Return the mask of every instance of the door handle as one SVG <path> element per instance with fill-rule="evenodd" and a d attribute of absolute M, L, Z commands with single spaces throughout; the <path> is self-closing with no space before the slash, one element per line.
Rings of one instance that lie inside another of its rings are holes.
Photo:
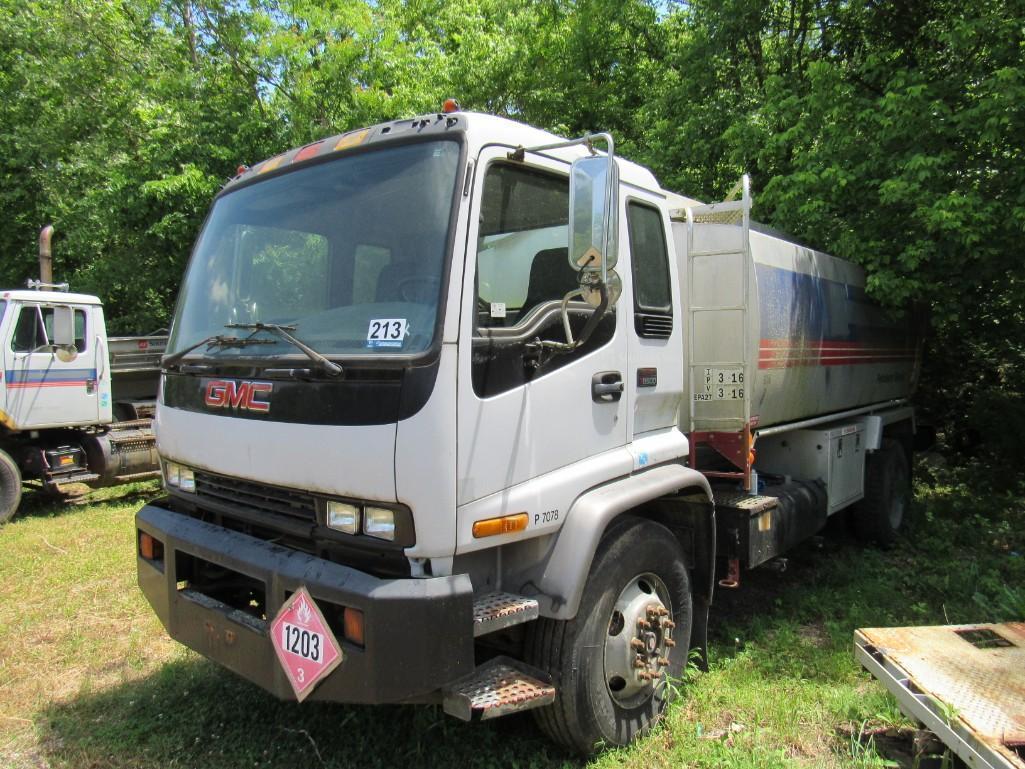
<path fill-rule="evenodd" d="M 612 371 L 607 371 L 593 374 L 591 388 L 592 400 L 597 403 L 608 403 L 617 402 L 621 399 L 624 388 L 624 383 L 620 372 Z"/>

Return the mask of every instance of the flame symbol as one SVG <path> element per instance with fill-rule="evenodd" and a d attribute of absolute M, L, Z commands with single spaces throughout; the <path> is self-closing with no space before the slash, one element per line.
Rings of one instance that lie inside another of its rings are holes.
<path fill-rule="evenodd" d="M 313 613 L 306 600 L 305 597 L 300 597 L 297 610 L 297 621 L 302 625 L 308 625 L 312 618 Z"/>

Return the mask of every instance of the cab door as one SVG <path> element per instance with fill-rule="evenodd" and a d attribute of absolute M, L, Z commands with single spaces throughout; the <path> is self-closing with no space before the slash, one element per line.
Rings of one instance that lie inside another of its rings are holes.
<path fill-rule="evenodd" d="M 74 307 L 76 357 L 72 360 L 62 361 L 52 344 L 54 304 L 26 303 L 17 308 L 17 314 L 12 319 L 12 336 L 4 352 L 8 415 L 19 429 L 95 424 L 98 416 L 97 373 L 93 345 L 89 343 L 89 324 L 87 307 Z"/>
<path fill-rule="evenodd" d="M 470 524 L 492 513 L 529 512 L 529 529 L 555 527 L 590 474 L 606 480 L 618 454 L 614 450 L 627 444 L 627 399 L 615 385 L 625 383 L 628 348 L 624 312 L 618 307 L 608 311 L 584 347 L 564 355 L 540 348 L 538 340 L 566 341 L 559 304 L 567 293 L 577 288 L 577 274 L 568 261 L 569 164 L 529 154 L 524 162 L 508 160 L 509 146 L 483 149 L 476 164 L 465 265 L 459 351 L 457 493 L 459 506 L 459 549 L 476 546 L 469 538 Z M 574 335 L 578 337 L 592 311 L 584 302 L 573 302 L 570 317 Z M 624 461 L 623 474 L 630 473 L 630 462 Z"/>

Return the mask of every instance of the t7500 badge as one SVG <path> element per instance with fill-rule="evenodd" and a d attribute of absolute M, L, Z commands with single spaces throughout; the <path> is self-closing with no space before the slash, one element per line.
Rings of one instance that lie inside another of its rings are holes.
<path fill-rule="evenodd" d="M 261 382 L 226 380 L 212 380 L 206 384 L 205 397 L 205 404 L 212 408 L 228 408 L 263 413 L 270 412 L 270 402 L 258 399 L 261 394 L 273 392 L 273 384 L 269 382 Z"/>

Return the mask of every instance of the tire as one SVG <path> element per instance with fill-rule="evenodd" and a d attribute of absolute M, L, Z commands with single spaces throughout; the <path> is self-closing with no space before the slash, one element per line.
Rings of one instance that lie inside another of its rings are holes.
<path fill-rule="evenodd" d="M 874 542 L 884 547 L 892 544 L 896 538 L 906 516 L 911 496 L 910 471 L 906 454 L 900 442 L 890 439 L 885 439 L 881 448 L 869 456 L 866 468 L 865 493 L 863 500 L 856 505 L 853 511 L 854 530 L 859 539 L 866 542 Z"/>
<path fill-rule="evenodd" d="M 6 523 L 16 512 L 20 503 L 22 487 L 22 479 L 20 471 L 16 463 L 6 452 L 0 451 L 0 525 Z"/>
<path fill-rule="evenodd" d="M 625 745 L 644 733 L 658 720 L 684 672 L 688 657 L 693 612 L 689 578 L 682 550 L 674 535 L 661 524 L 625 515 L 612 523 L 597 547 L 576 617 L 566 622 L 543 618 L 534 623 L 527 640 L 527 660 L 551 674 L 557 690 L 555 703 L 534 711 L 535 721 L 549 738 L 576 754 L 591 755 L 608 746 Z M 645 645 L 642 652 L 629 645 L 633 639 Z M 648 620 L 648 629 L 637 627 L 636 618 Z M 631 666 L 643 657 L 646 667 L 638 670 Z M 653 680 L 644 679 L 640 674 L 653 675 Z"/>

